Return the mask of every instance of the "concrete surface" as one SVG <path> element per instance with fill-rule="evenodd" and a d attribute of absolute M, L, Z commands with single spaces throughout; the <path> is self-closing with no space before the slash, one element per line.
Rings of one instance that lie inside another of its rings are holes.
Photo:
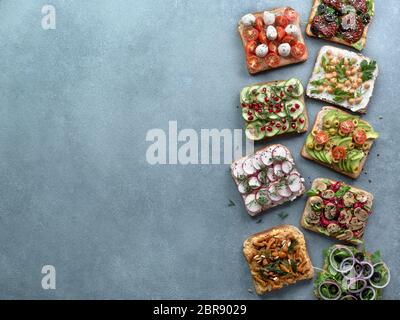
<path fill-rule="evenodd" d="M 251 77 L 247 73 L 240 41 L 236 31 L 237 21 L 243 14 L 282 5 L 291 5 L 300 12 L 303 23 L 308 17 L 312 1 L 168 0 L 163 1 L 95 0 L 0 0 L 0 298 L 58 298 L 168 298 L 259 299 L 247 290 L 252 287 L 251 278 L 241 252 L 242 241 L 251 234 L 281 223 L 298 225 L 305 198 L 263 214 L 261 223 L 246 214 L 228 171 L 228 165 L 148 165 L 145 155 L 150 143 L 144 140 L 149 129 L 157 128 L 167 129 L 169 120 L 177 120 L 179 129 L 224 128 L 242 128 L 242 119 L 237 108 L 239 91 L 243 86 L 261 81 L 299 77 L 305 84 L 309 77 L 319 48 L 326 43 L 320 40 L 306 38 L 311 56 L 306 63 Z M 398 131 L 400 120 L 398 111 L 399 3 L 394 0 L 377 1 L 377 16 L 370 29 L 365 55 L 378 60 L 381 71 L 366 119 L 382 134 L 373 149 L 364 174 L 354 184 L 375 193 L 374 215 L 370 219 L 366 235 L 367 250 L 380 250 L 392 270 L 392 282 L 384 293 L 385 299 L 399 298 L 399 153 Z M 306 136 L 297 136 L 273 141 L 285 143 L 294 153 L 298 167 L 308 182 L 319 176 L 349 180 L 325 168 L 300 158 L 299 152 Z M 313 299 L 312 282 L 305 282 L 268 295 L 265 299 Z M 316 234 L 304 231 L 314 266 L 321 266 L 323 249 L 335 242 Z M 53 4 L 57 11 L 57 30 L 43 30 L 41 26 L 41 7 L 46 4 Z M 55 265 L 57 273 L 57 290 L 43 290 L 41 268 L 47 264 Z M 323 104 L 316 101 L 306 100 L 312 120 Z M 284 210 L 290 216 L 283 221 L 277 215 Z M 237 206 L 228 207 L 230 198 Z"/>

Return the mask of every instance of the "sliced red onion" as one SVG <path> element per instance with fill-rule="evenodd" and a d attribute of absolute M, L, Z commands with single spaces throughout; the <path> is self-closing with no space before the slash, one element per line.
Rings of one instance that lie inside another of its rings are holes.
<path fill-rule="evenodd" d="M 372 290 L 373 294 L 373 297 L 370 299 L 367 300 L 375 300 L 376 296 L 376 291 L 373 287 L 367 286 L 360 292 L 360 299 L 362 300 L 366 300 L 368 299 L 364 299 L 363 296 L 363 292 L 366 290 Z"/>
<path fill-rule="evenodd" d="M 386 269 L 388 273 L 387 280 L 385 284 L 381 285 L 375 284 L 370 280 L 370 284 L 375 288 L 380 289 L 384 288 L 389 284 L 391 277 L 390 270 L 384 262 L 380 262 L 373 265 L 375 271 L 376 273 L 377 266 L 383 265 Z"/>
<path fill-rule="evenodd" d="M 347 295 L 343 297 L 339 300 L 358 300 L 356 296 L 351 295 Z"/>
<path fill-rule="evenodd" d="M 323 282 L 318 286 L 318 292 L 320 297 L 324 300 L 337 300 L 340 298 L 342 291 L 339 285 L 335 282 L 330 280 L 327 280 Z M 336 296 L 332 298 L 326 297 L 322 294 L 321 287 L 326 284 L 336 286 L 338 290 L 337 296 Z"/>
<path fill-rule="evenodd" d="M 353 253 L 348 247 L 341 245 L 336 245 L 334 249 L 331 252 L 329 256 L 329 260 L 330 264 L 334 270 L 338 272 L 343 273 L 343 271 L 335 267 L 337 266 L 335 266 L 336 262 L 334 261 L 333 260 L 333 255 L 336 250 L 342 250 L 342 249 L 348 252 L 352 259 L 354 259 L 354 257 Z M 345 260 L 348 259 L 347 257 Z M 351 269 L 350 267 L 349 272 Z M 344 261 L 343 259 L 342 263 Z"/>
<path fill-rule="evenodd" d="M 342 273 L 343 274 L 350 272 L 353 269 L 356 262 L 356 259 L 351 257 L 347 258 L 345 258 L 340 264 L 338 272 Z M 351 263 L 349 264 L 346 262 L 351 261 Z M 347 268 L 346 266 L 347 263 Z M 334 268 L 333 265 L 332 267 Z M 356 276 L 357 278 L 357 275 Z"/>
<path fill-rule="evenodd" d="M 352 278 L 354 279 L 350 279 L 347 283 L 348 289 L 349 287 L 348 292 L 353 293 L 358 293 L 362 291 L 367 285 L 367 284 L 366 280 L 362 279 Z M 351 289 L 351 286 L 354 285 L 357 287 L 357 283 L 362 281 L 363 285 L 361 288 L 356 289 Z"/>
<path fill-rule="evenodd" d="M 363 267 L 363 269 L 361 273 L 360 278 L 367 280 L 371 278 L 374 272 L 374 268 L 372 264 L 366 261 L 361 261 L 360 263 Z M 370 269 L 370 274 L 369 274 L 365 276 L 364 273 L 364 266 L 366 266 L 367 264 Z"/>

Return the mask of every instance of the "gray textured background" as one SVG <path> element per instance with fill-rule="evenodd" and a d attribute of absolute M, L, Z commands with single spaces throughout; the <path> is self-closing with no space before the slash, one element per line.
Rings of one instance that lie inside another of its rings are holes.
<path fill-rule="evenodd" d="M 262 216 L 262 222 L 258 224 L 246 214 L 228 171 L 228 165 L 152 166 L 146 163 L 145 152 L 150 144 L 144 140 L 150 128 L 168 128 L 168 120 L 178 120 L 178 128 L 242 128 L 242 119 L 237 109 L 239 89 L 254 82 L 299 77 L 305 83 L 309 78 L 317 51 L 326 42 L 306 38 L 311 56 L 306 63 L 250 77 L 245 69 L 244 56 L 236 29 L 237 21 L 243 14 L 286 4 L 300 11 L 303 23 L 308 17 L 312 1 L 169 0 L 163 1 L 95 0 L 0 0 L 0 298 L 7 298 L 258 298 L 247 290 L 253 286 L 241 252 L 242 241 L 251 234 L 284 222 L 297 225 L 305 202 L 304 197 L 289 206 L 279 207 Z M 355 184 L 376 194 L 374 212 L 366 233 L 367 250 L 380 249 L 393 274 L 392 282 L 383 295 L 387 298 L 399 299 L 399 152 L 398 131 L 400 119 L 398 111 L 399 3 L 394 0 L 377 1 L 377 17 L 372 24 L 365 54 L 378 60 L 381 71 L 366 119 L 381 133 L 366 166 L 366 171 Z M 320 176 L 348 180 L 327 169 L 300 158 L 299 152 L 306 136 L 273 140 L 284 143 L 294 153 L 299 169 L 307 181 Z M 304 282 L 266 296 L 275 299 L 312 299 L 312 282 Z M 330 239 L 305 231 L 313 265 L 321 266 L 323 248 L 334 243 Z M 41 290 L 41 267 L 46 264 L 55 265 L 57 272 L 57 288 L 54 292 Z M 57 12 L 57 30 L 46 31 L 41 28 L 41 6 L 49 3 L 55 5 Z M 312 120 L 322 105 L 316 101 L 306 100 Z M 277 215 L 285 210 L 291 215 L 283 221 Z M 228 207 L 229 199 L 236 203 L 236 207 Z"/>

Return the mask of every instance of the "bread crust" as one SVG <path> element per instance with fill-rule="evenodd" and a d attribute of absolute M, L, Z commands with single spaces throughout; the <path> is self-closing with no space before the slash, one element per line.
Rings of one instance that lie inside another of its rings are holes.
<path fill-rule="evenodd" d="M 305 42 L 303 35 L 301 31 L 302 29 L 300 23 L 300 17 L 298 14 L 298 18 L 294 24 L 297 26 L 300 32 L 299 37 L 300 42 L 304 44 L 306 49 L 304 56 L 300 59 L 294 59 L 290 57 L 285 58 L 280 56 L 280 62 L 279 66 L 272 68 L 266 65 L 265 67 L 258 71 L 251 70 L 246 63 L 247 69 L 250 75 L 254 75 L 255 74 L 273 69 L 277 69 L 284 66 L 300 63 L 306 61 L 309 56 L 307 45 L 306 47 Z M 240 22 L 237 29 L 239 33 L 242 43 L 243 48 L 245 53 L 246 60 L 247 60 L 246 47 L 246 41 L 243 34 L 243 29 L 245 28 Z M 274 8 L 267 11 L 277 14 L 282 14 L 286 8 L 291 8 L 289 7 L 280 7 L 278 8 Z M 260 16 L 263 17 L 263 11 L 258 11 L 260 12 L 255 12 L 251 13 L 256 17 Z"/>
<path fill-rule="evenodd" d="M 360 165 L 357 171 L 352 173 L 347 172 L 342 170 L 334 163 L 330 165 L 313 158 L 307 153 L 306 149 L 306 145 L 304 144 L 301 150 L 301 156 L 306 159 L 311 160 L 324 166 L 333 169 L 333 170 L 349 177 L 353 179 L 357 179 L 360 175 L 367 159 L 369 155 L 369 150 L 365 157 L 360 161 Z M 317 114 L 312 130 L 319 129 L 322 127 L 322 120 L 323 116 L 327 111 L 332 110 L 338 110 L 343 113 L 350 115 L 350 113 L 346 112 L 335 107 L 330 106 L 326 106 Z"/>
<path fill-rule="evenodd" d="M 349 42 L 343 39 L 336 37 L 337 36 L 330 38 L 319 37 L 313 34 L 311 30 L 312 22 L 314 18 L 317 14 L 318 6 L 320 4 L 320 0 L 313 0 L 313 3 L 309 19 L 306 28 L 306 33 L 309 37 L 313 37 L 325 40 L 331 42 L 344 45 L 355 49 L 358 50 L 357 48 L 353 47 L 353 45 Z M 358 51 L 362 51 L 365 48 L 368 32 L 369 27 L 373 19 L 373 17 L 372 16 L 370 21 L 364 28 L 363 34 L 360 40 L 358 41 L 361 41 L 362 45 L 361 49 Z"/>
<path fill-rule="evenodd" d="M 304 210 L 300 220 L 300 224 L 302 228 L 318 233 L 329 238 L 333 238 L 337 240 L 345 242 L 351 244 L 357 245 L 360 243 L 359 242 L 352 240 L 341 240 L 337 238 L 333 235 L 329 236 L 319 231 L 317 226 L 310 225 L 304 223 L 308 211 L 311 210 L 310 198 L 308 198 L 306 202 Z M 347 185 L 351 188 L 350 191 L 357 193 L 362 192 L 366 194 L 370 198 L 372 203 L 374 198 L 372 194 L 360 188 L 346 184 Z M 332 183 L 337 181 L 331 179 L 325 178 L 317 178 L 313 181 L 312 186 L 314 186 L 316 182 L 327 180 L 331 182 Z"/>
<path fill-rule="evenodd" d="M 254 234 L 246 239 L 243 244 L 243 253 L 248 265 L 251 273 L 253 271 L 251 265 L 254 250 L 253 241 L 258 238 L 262 238 L 268 236 L 281 235 L 285 235 L 290 236 L 297 240 L 300 247 L 300 251 L 306 262 L 305 264 L 308 269 L 306 273 L 297 277 L 291 278 L 291 282 L 283 282 L 279 288 L 272 288 L 263 286 L 253 278 L 253 281 L 256 292 L 258 295 L 262 295 L 274 290 L 280 289 L 284 286 L 296 283 L 298 281 L 312 279 L 314 275 L 314 271 L 311 260 L 308 254 L 307 248 L 304 236 L 303 234 L 298 228 L 291 225 L 279 225 L 258 233 Z"/>

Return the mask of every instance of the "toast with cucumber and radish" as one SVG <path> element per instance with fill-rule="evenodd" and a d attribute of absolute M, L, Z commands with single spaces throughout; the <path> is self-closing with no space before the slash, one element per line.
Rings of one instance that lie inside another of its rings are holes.
<path fill-rule="evenodd" d="M 330 46 L 323 46 L 319 52 L 313 72 L 307 87 L 307 96 L 316 99 L 331 103 L 358 113 L 366 113 L 368 104 L 372 96 L 376 79 L 379 72 L 377 62 L 360 54 Z"/>
<path fill-rule="evenodd" d="M 294 160 L 290 152 L 285 146 L 278 144 L 274 144 L 257 151 L 253 154 L 234 161 L 231 166 L 231 174 L 242 197 L 247 211 L 250 216 L 254 216 L 270 208 L 275 207 L 289 201 L 293 201 L 305 192 L 304 180 L 295 166 Z"/>
<path fill-rule="evenodd" d="M 308 60 L 308 51 L 302 33 L 300 23 L 300 16 L 295 10 L 289 7 L 283 7 L 260 12 L 250 13 L 245 15 L 239 20 L 238 31 L 240 35 L 245 53 L 247 69 L 250 74 L 255 74 L 264 71 L 288 65 L 302 62 Z"/>
<path fill-rule="evenodd" d="M 247 138 L 254 141 L 266 140 L 279 135 L 294 134 L 305 133 L 308 129 L 308 116 L 307 109 L 304 102 L 304 89 L 302 83 L 297 78 L 292 78 L 288 80 L 284 80 L 260 83 L 245 87 L 241 90 L 240 97 L 241 112 L 245 123 L 245 133 Z"/>
<path fill-rule="evenodd" d="M 368 219 L 371 214 L 373 202 L 373 195 L 366 191 L 339 181 L 323 178 L 318 178 L 313 181 L 311 189 L 306 193 L 308 197 L 301 220 L 301 226 L 306 229 L 343 241 L 356 245 L 364 244 L 363 238 Z"/>
<path fill-rule="evenodd" d="M 354 48 L 360 51 L 366 46 L 366 41 L 369 27 L 375 12 L 374 0 L 313 0 L 311 12 L 306 29 L 306 34 L 311 37 L 315 37 L 341 44 Z"/>
<path fill-rule="evenodd" d="M 308 254 L 305 239 L 303 233 L 296 227 L 289 225 L 281 225 L 253 235 L 246 239 L 243 244 L 243 254 L 248 264 L 256 292 L 259 296 L 274 290 L 280 289 L 287 285 L 291 285 L 302 280 L 312 279 L 314 274 L 312 263 Z"/>
<path fill-rule="evenodd" d="M 371 148 L 374 142 L 379 136 L 379 135 L 367 121 L 363 120 L 359 117 L 330 106 L 325 106 L 317 115 L 312 131 L 308 136 L 300 154 L 305 158 L 316 162 L 354 179 L 358 178 L 366 161 Z"/>

